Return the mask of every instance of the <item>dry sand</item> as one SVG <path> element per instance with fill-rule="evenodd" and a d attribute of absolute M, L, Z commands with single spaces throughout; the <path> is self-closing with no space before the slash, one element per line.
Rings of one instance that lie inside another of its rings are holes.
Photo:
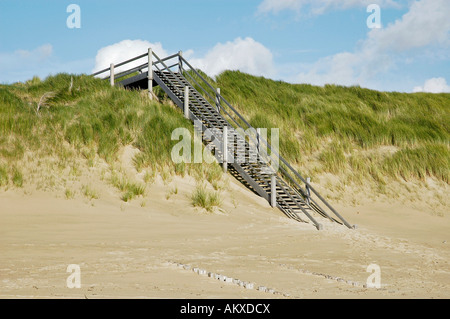
<path fill-rule="evenodd" d="M 78 194 L 72 199 L 66 199 L 61 193 L 17 190 L 0 191 L 0 298 L 450 298 L 450 226 L 448 214 L 438 214 L 401 205 L 373 201 L 353 206 L 335 204 L 336 208 L 353 224 L 359 225 L 356 231 L 324 221 L 324 230 L 318 231 L 310 224 L 296 222 L 285 217 L 282 213 L 229 177 L 229 192 L 225 196 L 221 211 L 210 214 L 191 206 L 189 197 L 195 184 L 192 179 L 175 177 L 168 186 L 159 179 L 148 189 L 145 197 L 125 204 L 113 188 L 102 185 L 101 179 L 92 177 L 92 184 L 100 190 L 100 199 L 89 200 Z M 246 289 L 238 284 L 224 282 L 184 269 L 183 264 L 255 284 L 253 289 Z M 69 275 L 66 268 L 71 264 L 79 265 L 81 272 L 81 288 L 68 288 L 66 282 Z M 364 287 L 370 274 L 366 268 L 371 264 L 380 265 L 381 289 Z M 175 184 L 179 192 L 167 198 L 168 192 Z M 271 288 L 275 293 L 256 290 L 260 286 Z"/>

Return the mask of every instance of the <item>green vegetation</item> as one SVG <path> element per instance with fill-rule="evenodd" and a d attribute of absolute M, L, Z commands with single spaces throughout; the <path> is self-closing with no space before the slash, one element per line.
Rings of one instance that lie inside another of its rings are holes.
<path fill-rule="evenodd" d="M 407 180 L 415 178 L 423 180 L 427 176 L 434 176 L 450 184 L 450 155 L 448 151 L 448 147 L 442 145 L 430 144 L 426 144 L 426 145 L 414 148 L 409 148 L 403 149 L 383 161 L 384 172 L 386 172 L 391 176 L 399 176 Z M 442 156 L 446 154 L 448 156 Z"/>
<path fill-rule="evenodd" d="M 0 187 L 21 187 L 32 179 L 29 174 L 38 172 L 44 163 L 65 178 L 74 179 L 82 174 L 83 160 L 87 167 L 93 167 L 101 160 L 112 170 L 108 181 L 120 191 L 122 201 L 128 201 L 145 194 L 146 185 L 161 176 L 166 186 L 174 175 L 191 175 L 199 182 L 208 181 L 216 192 L 208 192 L 204 186 L 198 186 L 192 196 L 192 204 L 210 210 L 221 203 L 218 191 L 224 187 L 221 168 L 216 164 L 174 164 L 171 159 L 171 149 L 178 141 L 171 141 L 171 133 L 175 128 L 184 127 L 193 132 L 192 124 L 184 118 L 181 111 L 171 104 L 160 88 L 155 88 L 155 94 L 162 103 L 149 100 L 146 92 L 129 91 L 122 88 L 110 87 L 108 82 L 83 75 L 59 74 L 42 80 L 36 77 L 26 82 L 0 86 Z M 390 179 L 404 179 L 410 181 L 420 181 L 429 175 L 448 184 L 450 180 L 450 94 L 442 94 L 379 92 L 358 87 L 295 85 L 252 76 L 235 71 L 226 71 L 214 80 L 209 79 L 213 85 L 221 88 L 222 95 L 255 127 L 280 128 L 280 153 L 305 176 L 314 177 L 326 173 L 337 174 L 344 183 L 366 184 L 369 180 L 381 189 Z M 128 144 L 140 150 L 133 160 L 134 167 L 142 174 L 143 182 L 132 182 L 112 169 L 118 160 L 118 151 Z M 89 198 L 97 198 L 98 193 L 85 185 L 80 193 Z M 44 178 L 43 185 L 59 185 L 54 175 Z M 66 198 L 73 198 L 74 192 L 64 188 Z M 169 191 L 168 197 L 177 192 Z"/>
<path fill-rule="evenodd" d="M 5 167 L 0 165 L 0 187 L 2 186 L 6 186 L 9 182 L 8 174 L 6 169 Z"/>
<path fill-rule="evenodd" d="M 7 186 L 10 182 L 11 181 L 14 186 L 20 188 L 22 187 L 24 182 L 22 173 L 18 168 L 14 166 L 10 169 L 8 170 L 6 166 L 2 166 L 0 162 L 0 187 L 5 186 Z"/>
<path fill-rule="evenodd" d="M 128 181 L 125 177 L 120 177 L 114 174 L 111 178 L 111 183 L 118 189 L 122 192 L 123 192 L 121 199 L 126 202 L 130 201 L 135 198 L 135 197 L 144 195 L 146 186 L 141 184 Z"/>
<path fill-rule="evenodd" d="M 15 167 L 14 168 L 12 174 L 12 181 L 14 185 L 14 186 L 18 187 L 22 187 L 23 185 L 23 176 L 20 170 Z"/>
<path fill-rule="evenodd" d="M 89 185 L 83 185 L 82 188 L 82 194 L 87 198 L 91 200 L 94 199 L 98 199 L 99 197 L 99 196 L 98 192 Z M 66 195 L 67 197 L 67 194 Z"/>
<path fill-rule="evenodd" d="M 443 94 L 380 92 L 358 87 L 346 87 L 331 85 L 320 87 L 308 85 L 296 85 L 249 75 L 236 71 L 226 71 L 217 77 L 215 85 L 221 88 L 222 95 L 255 127 L 280 128 L 280 153 L 302 172 L 311 176 L 326 172 L 346 176 L 351 180 L 363 182 L 367 177 L 378 183 L 383 183 L 384 177 L 401 178 L 408 180 L 421 179 L 430 175 L 449 184 L 450 164 L 450 94 Z M 395 152 L 379 152 L 384 147 L 396 148 Z"/>
<path fill-rule="evenodd" d="M 52 171 L 56 168 L 62 178 L 70 177 L 77 178 L 81 175 L 79 160 L 83 159 L 88 167 L 94 167 L 97 159 L 103 160 L 111 169 L 110 183 L 121 191 L 121 199 L 126 202 L 145 194 L 146 185 L 139 182 L 133 182 L 116 170 L 119 149 L 124 146 L 131 145 L 140 151 L 132 161 L 137 170 L 145 172 L 144 183 L 153 183 L 158 173 L 167 184 L 174 175 L 194 175 L 199 179 L 217 183 L 221 176 L 220 167 L 216 164 L 174 164 L 171 159 L 171 149 L 178 141 L 171 141 L 172 130 L 183 126 L 193 132 L 192 124 L 185 119 L 180 111 L 170 103 L 160 103 L 149 100 L 146 92 L 130 91 L 116 87 L 110 87 L 109 82 L 83 75 L 57 74 L 42 81 L 37 77 L 24 83 L 17 83 L 10 85 L 0 85 L 0 187 L 11 183 L 20 188 L 30 171 L 40 171 L 36 167 L 45 163 Z M 82 185 L 81 194 L 91 199 L 98 198 L 98 193 L 89 186 Z M 47 177 L 41 172 L 44 185 L 54 187 L 57 183 L 54 176 Z M 73 198 L 74 193 L 63 187 L 65 198 Z M 154 90 L 161 100 L 166 100 L 160 89 Z M 25 171 L 16 169 L 21 165 L 15 163 L 26 163 Z M 28 163 L 27 153 L 32 154 L 31 159 L 35 163 Z"/>
<path fill-rule="evenodd" d="M 66 189 L 65 191 L 65 195 L 66 199 L 73 199 L 75 197 L 75 193 L 71 190 L 70 189 Z"/>
<path fill-rule="evenodd" d="M 172 195 L 174 195 L 178 194 L 178 189 L 176 185 L 174 188 L 170 189 L 166 195 L 166 199 L 169 200 Z"/>
<path fill-rule="evenodd" d="M 96 154 L 110 164 L 117 159 L 117 151 L 122 146 L 131 144 L 141 150 L 138 160 L 140 169 L 150 166 L 158 167 L 162 165 L 174 166 L 170 158 L 171 132 L 178 127 L 192 127 L 174 107 L 150 101 L 145 94 L 111 87 L 105 81 L 82 75 L 59 74 L 40 81 L 37 77 L 25 83 L 18 83 L 11 85 L 0 85 L 0 157 L 8 161 L 20 161 L 24 156 L 24 149 L 32 151 L 38 156 L 52 155 L 62 159 L 70 158 L 74 154 L 67 153 L 66 143 L 70 144 L 74 152 L 92 162 Z"/>
<path fill-rule="evenodd" d="M 197 207 L 201 207 L 205 209 L 209 212 L 212 212 L 216 207 L 220 207 L 221 203 L 220 193 L 212 191 L 208 191 L 205 186 L 206 185 L 200 185 L 198 186 L 197 186 L 193 193 L 191 197 L 192 203 L 193 206 Z"/>

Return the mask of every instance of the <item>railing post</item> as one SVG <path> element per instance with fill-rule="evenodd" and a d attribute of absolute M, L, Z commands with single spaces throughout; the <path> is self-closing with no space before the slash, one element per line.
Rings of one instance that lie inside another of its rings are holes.
<path fill-rule="evenodd" d="M 273 174 L 271 176 L 271 190 L 270 203 L 272 207 L 276 207 L 276 176 L 277 175 Z"/>
<path fill-rule="evenodd" d="M 152 91 L 153 86 L 153 82 L 152 59 L 152 49 L 150 48 L 148 48 L 148 90 L 149 98 L 152 99 L 153 99 L 153 89 Z"/>
<path fill-rule="evenodd" d="M 220 112 L 220 88 L 217 88 L 216 91 L 216 106 L 217 112 L 221 113 Z"/>
<path fill-rule="evenodd" d="M 185 118 L 189 119 L 189 87 L 187 86 L 185 86 L 184 93 L 184 114 Z"/>
<path fill-rule="evenodd" d="M 262 129 L 258 128 L 256 129 L 257 137 L 256 135 L 257 143 L 257 154 L 258 152 L 257 156 L 258 160 L 259 160 L 261 149 L 260 150 L 261 144 L 260 138 L 261 130 Z"/>
<path fill-rule="evenodd" d="M 306 196 L 307 194 L 306 200 L 306 202 L 309 206 L 310 204 L 310 196 L 311 198 L 310 189 L 310 185 L 309 187 L 310 182 L 310 178 L 308 177 L 306 181 L 307 181 L 306 186 Z"/>
<path fill-rule="evenodd" d="M 228 128 L 226 124 L 223 128 L 223 147 L 222 151 L 223 155 L 223 164 L 222 162 L 223 168 L 223 172 L 225 173 L 227 172 L 228 160 L 228 146 L 227 148 L 228 140 Z"/>
<path fill-rule="evenodd" d="M 181 75 L 183 67 L 182 61 L 182 58 L 183 54 L 181 50 L 178 53 L 179 57 L 178 66 L 178 71 Z"/>
<path fill-rule="evenodd" d="M 112 62 L 110 65 L 110 85 L 113 86 L 115 85 L 114 76 L 114 65 Z"/>

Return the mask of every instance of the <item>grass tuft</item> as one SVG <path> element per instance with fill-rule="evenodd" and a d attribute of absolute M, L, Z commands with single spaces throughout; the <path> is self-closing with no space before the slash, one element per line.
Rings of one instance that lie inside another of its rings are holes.
<path fill-rule="evenodd" d="M 82 194 L 87 198 L 91 200 L 100 198 L 99 197 L 99 195 L 97 191 L 90 186 L 88 185 L 83 185 L 82 188 Z"/>
<path fill-rule="evenodd" d="M 12 181 L 14 185 L 14 186 L 19 187 L 19 188 L 23 186 L 23 176 L 20 170 L 15 167 L 13 168 L 12 177 Z"/>
<path fill-rule="evenodd" d="M 208 191 L 204 185 L 201 185 L 196 187 L 196 188 L 191 196 L 192 205 L 195 207 L 201 207 L 205 209 L 206 211 L 211 212 L 217 207 L 220 207 L 222 203 L 219 192 L 214 192 Z"/>
<path fill-rule="evenodd" d="M 75 193 L 71 190 L 70 189 L 66 189 L 65 192 L 65 198 L 68 199 L 73 199 L 75 197 Z"/>
<path fill-rule="evenodd" d="M 9 181 L 8 174 L 6 167 L 0 164 L 0 187 L 2 187 L 8 185 Z"/>
<path fill-rule="evenodd" d="M 126 178 L 117 176 L 116 174 L 113 174 L 111 178 L 111 182 L 113 186 L 114 186 L 122 192 L 123 192 L 121 199 L 126 202 L 130 201 L 136 197 L 144 195 L 146 187 L 145 186 L 138 183 L 134 183 L 127 180 Z"/>

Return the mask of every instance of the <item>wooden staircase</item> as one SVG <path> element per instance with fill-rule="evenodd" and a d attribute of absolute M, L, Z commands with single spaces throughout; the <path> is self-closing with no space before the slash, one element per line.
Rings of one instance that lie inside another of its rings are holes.
<path fill-rule="evenodd" d="M 131 77 L 113 83 L 133 88 L 148 89 L 151 94 L 153 85 L 159 85 L 173 102 L 185 112 L 191 121 L 198 125 L 202 135 L 202 139 L 206 144 L 214 143 L 213 154 L 220 163 L 226 160 L 231 173 L 253 191 L 270 202 L 277 207 L 288 217 L 301 222 L 312 222 L 318 230 L 322 229 L 322 224 L 317 221 L 317 216 L 352 228 L 342 216 L 338 214 L 334 208 L 278 154 L 275 154 L 269 143 L 264 140 L 267 156 L 263 156 L 258 143 L 253 143 L 249 137 L 243 136 L 239 121 L 246 124 L 247 128 L 252 128 L 239 113 L 179 54 L 161 59 L 149 49 L 148 63 L 128 70 L 119 74 L 116 78 L 127 75 Z M 266 158 L 272 158 L 277 155 L 281 161 L 277 172 Z M 224 159 L 223 133 L 226 126 L 227 134 L 227 153 Z M 168 61 L 175 58 L 179 59 L 176 63 L 167 67 Z M 319 201 L 328 208 L 329 213 L 319 205 Z M 300 180 L 307 185 L 304 189 L 299 184 Z M 152 65 L 150 76 L 148 65 Z M 111 80 L 111 75 L 105 78 Z M 186 104 L 189 110 L 184 110 Z M 269 156 L 269 150 L 273 153 Z"/>

